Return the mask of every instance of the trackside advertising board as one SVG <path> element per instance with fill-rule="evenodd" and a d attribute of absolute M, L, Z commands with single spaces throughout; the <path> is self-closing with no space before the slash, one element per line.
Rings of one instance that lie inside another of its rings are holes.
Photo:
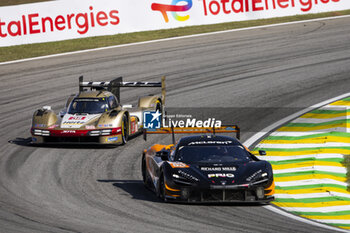
<path fill-rule="evenodd" d="M 350 0 L 59 0 L 39 3 L 2 7 L 0 9 L 0 47 L 24 44 L 45 42 L 114 34 L 172 28 L 188 26 L 267 18 L 313 13 L 350 9 Z"/>

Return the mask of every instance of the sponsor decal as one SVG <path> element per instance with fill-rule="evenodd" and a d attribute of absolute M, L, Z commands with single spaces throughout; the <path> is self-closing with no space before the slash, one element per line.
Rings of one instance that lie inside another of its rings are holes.
<path fill-rule="evenodd" d="M 161 128 L 161 114 L 158 110 L 156 111 L 146 111 L 143 113 L 144 121 L 143 127 L 146 129 L 157 129 Z"/>
<path fill-rule="evenodd" d="M 188 15 L 182 16 L 178 15 L 178 12 L 185 12 L 191 9 L 193 4 L 191 0 L 172 0 L 171 4 L 165 4 L 153 3 L 150 8 L 154 11 L 159 11 L 162 15 L 166 23 L 170 22 L 168 17 L 167 12 L 171 12 L 172 15 L 175 20 L 180 21 L 185 21 L 189 19 L 191 17 Z"/>
<path fill-rule="evenodd" d="M 93 6 L 89 6 L 86 12 L 73 12 L 66 14 L 50 15 L 39 13 L 34 11 L 20 16 L 16 19 L 12 21 L 8 21 L 0 19 L 0 38 L 11 37 L 19 37 L 28 35 L 43 34 L 50 32 L 62 32 L 73 31 L 81 35 L 87 34 L 93 27 L 100 28 L 110 25 L 118 25 L 120 22 L 119 13 L 117 9 L 112 9 L 108 12 L 98 10 L 96 11 Z"/>
<path fill-rule="evenodd" d="M 35 124 L 35 127 L 46 127 L 46 124 Z"/>
<path fill-rule="evenodd" d="M 37 140 L 37 138 L 33 137 L 32 138 L 32 142 L 36 142 Z"/>
<path fill-rule="evenodd" d="M 74 130 L 65 130 L 61 132 L 63 133 L 72 134 L 76 133 L 76 131 Z"/>
<path fill-rule="evenodd" d="M 234 174 L 230 173 L 217 173 L 213 174 L 208 174 L 208 178 L 234 178 Z"/>
<path fill-rule="evenodd" d="M 53 126 L 49 126 L 48 129 L 53 129 L 57 127 L 59 127 L 59 125 L 51 125 Z"/>
<path fill-rule="evenodd" d="M 181 170 L 179 170 L 178 173 L 182 175 L 184 177 L 190 179 L 188 180 L 192 180 L 198 182 L 199 180 L 199 179 L 190 174 L 187 173 Z"/>
<path fill-rule="evenodd" d="M 114 125 L 112 124 L 99 124 L 98 127 L 101 128 L 106 128 L 111 127 Z"/>
<path fill-rule="evenodd" d="M 256 177 L 258 175 L 262 173 L 262 170 L 261 169 L 257 171 L 250 176 L 246 178 L 246 181 L 250 181 Z"/>
<path fill-rule="evenodd" d="M 232 144 L 232 141 L 196 141 L 194 142 L 190 142 L 188 145 L 188 146 L 193 145 L 211 144 L 223 145 L 227 145 Z"/>
<path fill-rule="evenodd" d="M 131 134 L 133 134 L 137 132 L 138 131 L 138 127 L 136 122 L 135 121 L 131 121 Z"/>
<path fill-rule="evenodd" d="M 340 2 L 340 0 L 278 0 L 202 0 L 204 12 L 205 17 L 209 15 L 215 16 L 220 15 L 235 14 L 251 12 L 255 12 L 273 10 L 277 10 L 290 9 L 298 7 L 303 12 L 309 12 L 314 7 L 321 4 L 323 5 L 328 4 L 332 2 Z"/>
<path fill-rule="evenodd" d="M 187 168 L 190 166 L 186 164 L 181 162 L 168 162 L 171 166 L 173 168 Z"/>
<path fill-rule="evenodd" d="M 113 138 L 108 138 L 107 141 L 109 142 L 113 142 L 118 140 L 118 137 L 111 137 Z"/>
<path fill-rule="evenodd" d="M 66 125 L 81 125 L 85 123 L 86 122 L 80 121 L 65 121 L 61 124 Z"/>
<path fill-rule="evenodd" d="M 68 120 L 71 121 L 69 120 L 81 121 L 86 119 L 86 117 L 84 116 L 71 116 L 71 118 L 70 116 Z"/>
<path fill-rule="evenodd" d="M 79 128 L 83 126 L 84 124 L 88 123 L 90 126 L 87 126 L 87 129 L 93 124 L 88 122 L 100 116 L 100 114 L 96 114 L 78 115 L 73 115 L 67 114 L 62 118 L 61 128 Z M 93 128 L 89 128 L 91 129 L 93 129 Z"/>
<path fill-rule="evenodd" d="M 93 125 L 86 125 L 86 129 L 95 129 L 97 128 Z"/>
<path fill-rule="evenodd" d="M 236 167 L 201 167 L 201 170 L 204 171 L 236 171 Z"/>

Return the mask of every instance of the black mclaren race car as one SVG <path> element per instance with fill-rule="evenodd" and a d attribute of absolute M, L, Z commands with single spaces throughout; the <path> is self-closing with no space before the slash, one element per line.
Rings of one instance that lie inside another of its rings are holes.
<path fill-rule="evenodd" d="M 186 202 L 254 202 L 267 203 L 274 200 L 274 184 L 272 167 L 269 162 L 260 160 L 255 156 L 235 138 L 226 136 L 210 135 L 201 135 L 199 136 L 192 136 L 182 137 L 176 144 L 166 145 L 155 144 L 143 152 L 142 159 L 142 175 L 145 186 L 155 192 L 159 197 L 165 201 Z M 184 129 L 165 128 L 152 131 L 147 131 L 145 135 L 152 133 L 173 133 L 173 141 L 174 139 L 174 133 L 198 133 L 202 130 L 194 129 Z M 239 128 L 235 126 L 212 130 L 216 132 L 239 132 Z M 265 151 L 259 151 L 260 155 L 264 155 Z"/>

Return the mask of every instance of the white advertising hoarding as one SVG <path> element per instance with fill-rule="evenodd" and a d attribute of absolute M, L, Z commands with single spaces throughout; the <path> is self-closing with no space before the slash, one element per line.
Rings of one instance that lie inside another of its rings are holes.
<path fill-rule="evenodd" d="M 172 28 L 196 25 L 213 24 L 217 23 L 287 16 L 302 14 L 336 11 L 350 9 L 350 0 L 61 0 L 38 3 L 4 7 L 0 8 L 0 47 L 24 44 L 45 42 L 114 34 Z"/>

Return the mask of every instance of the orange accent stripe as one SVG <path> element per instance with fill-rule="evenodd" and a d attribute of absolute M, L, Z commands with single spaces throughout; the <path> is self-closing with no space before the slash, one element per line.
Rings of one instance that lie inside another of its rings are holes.
<path fill-rule="evenodd" d="M 273 195 L 275 192 L 275 183 L 273 180 L 273 183 L 267 188 L 264 189 L 267 191 L 271 191 L 265 195 Z"/>
<path fill-rule="evenodd" d="M 177 192 L 182 190 L 174 189 L 170 188 L 165 182 L 165 186 L 167 190 Z"/>
<path fill-rule="evenodd" d="M 180 197 L 180 195 L 175 195 L 168 193 L 166 194 L 169 196 L 176 197 Z"/>

